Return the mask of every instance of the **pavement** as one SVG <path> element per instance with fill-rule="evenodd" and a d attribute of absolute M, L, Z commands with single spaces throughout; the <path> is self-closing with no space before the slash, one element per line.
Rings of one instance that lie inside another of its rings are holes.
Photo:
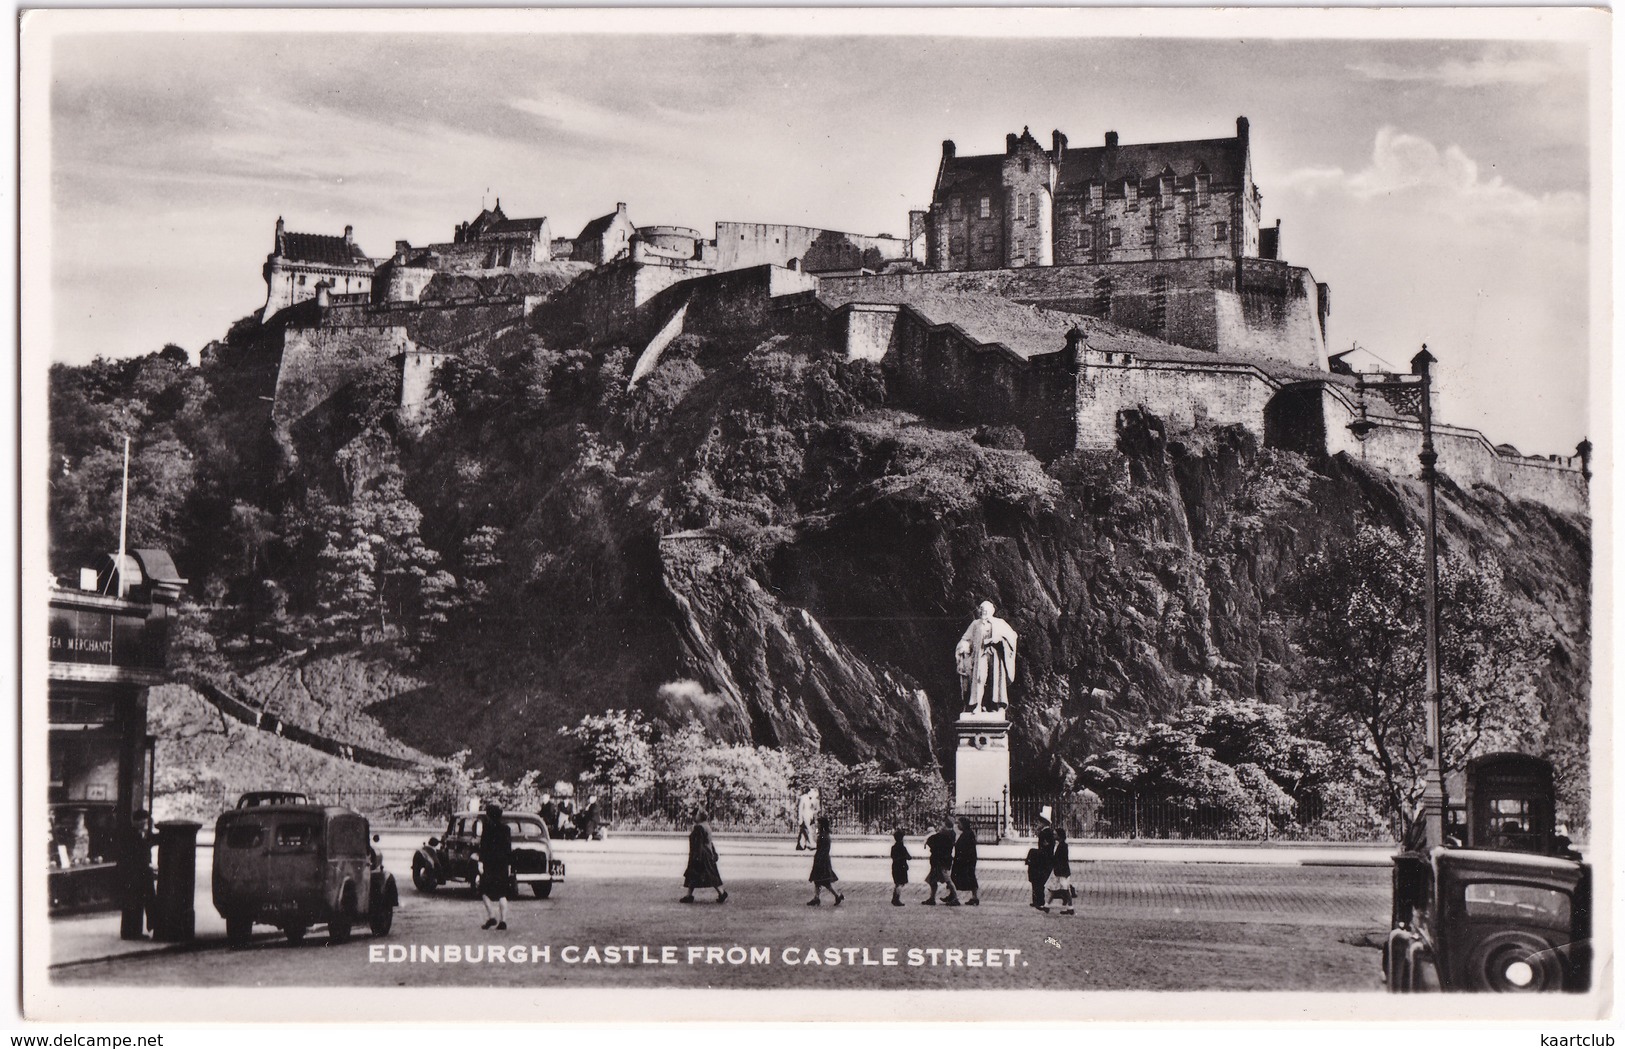
<path fill-rule="evenodd" d="M 1302 843 L 1235 843 L 1074 840 L 1070 842 L 1072 863 L 1260 865 L 1276 869 L 1295 866 L 1334 867 L 1389 867 L 1393 845 Z M 212 846 L 207 833 L 198 842 L 194 940 L 177 943 L 120 939 L 120 917 L 117 912 L 68 916 L 50 919 L 52 969 L 138 955 L 188 951 L 225 940 L 225 922 L 213 908 L 211 888 Z M 616 834 L 603 841 L 555 841 L 555 855 L 566 862 L 570 878 L 584 875 L 592 880 L 644 877 L 652 870 L 681 864 L 688 846 L 685 834 Z M 797 856 L 790 834 L 783 837 L 718 835 L 715 842 L 725 871 L 781 862 Z M 385 868 L 395 874 L 403 893 L 410 893 L 411 854 L 433 831 L 417 828 L 378 828 Z M 834 860 L 875 861 L 876 881 L 882 878 L 893 839 L 879 836 L 835 836 L 831 850 Z M 1030 845 L 1023 841 L 979 845 L 979 861 L 997 867 L 1020 866 Z M 917 865 L 924 850 L 919 841 L 910 841 Z M 277 939 L 277 932 L 265 927 L 255 939 Z M 843 867 L 843 877 L 853 881 L 849 867 Z M 860 867 L 857 876 L 861 880 L 867 867 Z"/>

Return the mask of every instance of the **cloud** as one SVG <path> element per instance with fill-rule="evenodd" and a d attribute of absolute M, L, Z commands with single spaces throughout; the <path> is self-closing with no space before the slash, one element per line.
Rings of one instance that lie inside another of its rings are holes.
<path fill-rule="evenodd" d="M 1568 72 L 1563 65 L 1546 58 L 1488 55 L 1469 61 L 1455 59 L 1419 66 L 1380 61 L 1354 63 L 1347 66 L 1350 71 L 1372 80 L 1395 82 L 1420 82 L 1441 84 L 1448 87 L 1469 88 L 1499 85 L 1531 86 L 1549 83 Z"/>
<path fill-rule="evenodd" d="M 1293 170 L 1278 182 L 1281 188 L 1313 198 L 1325 194 L 1344 194 L 1362 202 L 1378 198 L 1411 198 L 1452 219 L 1463 222 L 1509 222 L 1546 227 L 1547 233 L 1573 236 L 1583 230 L 1587 214 L 1586 195 L 1570 191 L 1533 194 L 1512 185 L 1498 175 L 1484 178 L 1479 164 L 1453 144 L 1442 149 L 1423 138 L 1385 126 L 1377 132 L 1369 166 L 1352 174 L 1340 168 L 1312 167 Z"/>

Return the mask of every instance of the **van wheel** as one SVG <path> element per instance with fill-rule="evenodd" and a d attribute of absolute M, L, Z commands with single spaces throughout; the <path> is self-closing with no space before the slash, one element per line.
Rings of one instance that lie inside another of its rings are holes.
<path fill-rule="evenodd" d="M 252 919 L 234 916 L 227 919 L 226 928 L 228 945 L 234 949 L 239 949 L 246 946 L 250 940 L 252 932 Z"/>
<path fill-rule="evenodd" d="M 537 882 L 532 885 L 533 891 L 536 897 L 542 899 L 549 898 L 553 884 L 550 882 Z"/>
<path fill-rule="evenodd" d="M 290 924 L 284 930 L 284 934 L 288 942 L 297 944 L 303 941 L 308 931 L 307 927 L 301 924 Z"/>
<path fill-rule="evenodd" d="M 392 927 L 394 907 L 386 902 L 379 902 L 375 907 L 369 919 L 369 926 L 374 936 L 382 937 L 388 934 Z"/>
<path fill-rule="evenodd" d="M 432 869 L 425 864 L 414 864 L 412 871 L 412 878 L 414 886 L 421 892 L 428 893 L 433 893 L 438 885 L 438 881 Z"/>

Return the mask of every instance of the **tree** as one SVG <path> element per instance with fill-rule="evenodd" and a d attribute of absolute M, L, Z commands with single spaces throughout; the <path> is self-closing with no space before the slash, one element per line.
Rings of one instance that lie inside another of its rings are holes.
<path fill-rule="evenodd" d="M 1355 756 L 1356 772 L 1364 772 L 1395 832 L 1403 838 L 1417 819 L 1425 769 L 1425 580 L 1421 544 L 1384 527 L 1365 527 L 1344 547 L 1311 557 L 1286 594 L 1299 616 L 1295 641 L 1305 660 L 1308 715 L 1320 737 L 1335 750 L 1346 748 Z M 1540 705 L 1533 686 L 1548 643 L 1507 595 L 1493 562 L 1440 557 L 1439 591 L 1442 765 L 1446 774 L 1462 769 L 1470 756 L 1502 749 L 1538 750 L 1544 743 Z"/>
<path fill-rule="evenodd" d="M 646 790 L 654 784 L 653 729 L 638 711 L 610 710 L 601 715 L 585 715 L 574 727 L 559 729 L 560 735 L 573 740 L 579 750 L 587 773 L 596 781 L 636 792 Z"/>

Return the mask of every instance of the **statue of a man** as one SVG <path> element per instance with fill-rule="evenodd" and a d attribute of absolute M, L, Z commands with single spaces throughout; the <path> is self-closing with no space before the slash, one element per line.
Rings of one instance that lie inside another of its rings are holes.
<path fill-rule="evenodd" d="M 1008 688 L 1014 677 L 1017 635 L 1007 622 L 993 615 L 996 607 L 990 602 L 984 600 L 978 607 L 978 618 L 972 622 L 956 646 L 955 657 L 961 682 L 965 713 L 1002 713 L 1008 705 Z"/>

